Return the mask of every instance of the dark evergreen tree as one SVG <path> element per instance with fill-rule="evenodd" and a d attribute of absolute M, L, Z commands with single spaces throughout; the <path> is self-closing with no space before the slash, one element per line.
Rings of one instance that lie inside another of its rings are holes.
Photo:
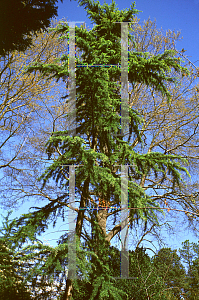
<path fill-rule="evenodd" d="M 56 248 L 43 244 L 37 237 L 43 230 L 42 225 L 38 230 L 37 226 L 39 222 L 41 225 L 43 216 L 41 211 L 35 218 L 28 218 L 28 215 L 21 216 L 19 221 L 17 218 L 12 220 L 9 219 L 10 212 L 0 228 L 1 235 L 0 236 L 0 299 L 4 300 L 26 300 L 30 299 L 39 300 L 46 300 L 53 299 L 56 295 L 57 299 L 61 295 L 67 272 L 66 267 L 68 263 L 67 255 L 68 253 L 67 248 L 65 243 L 60 243 Z M 80 248 L 78 252 L 80 259 L 77 265 L 84 265 L 84 261 L 83 250 Z M 84 270 L 89 269 L 85 261 L 85 263 Z M 86 277 L 86 274 L 82 272 L 82 276 Z"/>
<path fill-rule="evenodd" d="M 125 299 L 152 299 L 167 299 L 167 293 L 165 284 L 161 276 L 157 273 L 157 269 L 153 264 L 151 259 L 144 248 L 141 247 L 136 249 L 135 251 L 129 250 L 129 277 L 134 277 L 134 279 L 128 279 L 116 280 L 115 284 L 117 288 L 123 290 L 128 295 Z M 112 274 L 113 278 L 117 273 L 117 277 L 120 276 L 118 270 L 119 270 L 120 260 L 119 250 L 111 247 L 110 255 L 110 259 Z"/>
<path fill-rule="evenodd" d="M 188 271 L 187 278 L 188 276 L 188 287 L 189 288 L 185 289 L 186 293 L 190 300 L 198 300 L 199 298 L 199 292 L 198 294 L 199 288 L 199 259 L 198 257 L 194 260 L 193 260 L 192 264 Z"/>
<path fill-rule="evenodd" d="M 20 300 L 27 300 L 32 299 L 25 278 L 27 276 L 23 275 L 28 271 L 24 269 L 24 264 L 22 267 L 22 256 L 17 253 L 20 247 L 19 243 L 13 240 L 13 236 L 16 232 L 16 228 L 14 229 L 12 225 L 13 223 L 9 221 L 9 217 L 10 213 L 9 213 L 3 222 L 1 230 L 0 241 L 0 300 L 14 300 L 12 299 Z"/>
<path fill-rule="evenodd" d="M 186 284 L 184 288 L 185 296 L 187 299 L 194 300 L 198 300 L 199 298 L 199 292 L 198 294 L 199 288 L 199 242 L 197 243 L 190 243 L 188 239 L 186 241 L 182 243 L 182 247 L 183 248 L 179 249 L 181 260 L 185 263 L 187 267 Z"/>
<path fill-rule="evenodd" d="M 180 257 L 177 255 L 176 250 L 172 250 L 169 248 L 164 248 L 159 251 L 157 255 L 153 257 L 153 263 L 157 271 L 157 274 L 161 277 L 162 277 L 164 282 L 166 286 L 166 288 L 171 289 L 171 292 L 173 296 L 177 299 L 182 299 L 186 282 L 186 273 L 185 268 L 182 264 L 180 260 Z"/>
<path fill-rule="evenodd" d="M 1 0 L 0 3 L 0 55 L 4 55 L 9 52 L 16 50 L 21 51 L 25 51 L 32 43 L 32 35 L 41 30 L 46 30 L 50 25 L 50 21 L 53 17 L 57 16 L 57 8 L 56 4 L 59 0 Z M 60 1 L 63 2 L 63 0 Z"/>

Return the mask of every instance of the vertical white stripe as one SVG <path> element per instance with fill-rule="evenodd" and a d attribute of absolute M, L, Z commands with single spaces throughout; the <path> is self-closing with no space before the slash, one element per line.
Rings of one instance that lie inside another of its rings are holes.
<path fill-rule="evenodd" d="M 69 230 L 68 250 L 68 278 L 72 279 L 76 279 L 76 239 L 75 232 L 76 224 L 75 220 L 76 216 L 76 212 L 71 209 L 70 208 L 68 212 Z M 75 166 L 71 165 L 70 167 L 69 165 L 69 204 L 73 207 L 75 207 Z"/>
<path fill-rule="evenodd" d="M 69 64 L 68 62 L 69 70 L 69 105 L 68 109 L 69 117 L 69 134 L 72 134 L 72 136 L 76 136 L 76 76 L 75 71 L 76 73 L 75 58 L 75 23 L 73 22 L 69 22 Z"/>
<path fill-rule="evenodd" d="M 128 219 L 128 165 L 121 165 L 121 209 L 122 207 L 121 214 L 121 222 L 127 219 Z M 128 278 L 129 276 L 129 260 L 128 241 L 128 222 L 127 224 L 121 231 L 121 241 L 122 245 L 121 256 L 121 278 Z"/>
<path fill-rule="evenodd" d="M 129 134 L 129 104 L 128 83 L 128 22 L 122 22 L 121 25 L 121 134 Z"/>

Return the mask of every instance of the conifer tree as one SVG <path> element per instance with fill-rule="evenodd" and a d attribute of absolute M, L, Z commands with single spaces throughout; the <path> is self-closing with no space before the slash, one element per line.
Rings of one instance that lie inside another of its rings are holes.
<path fill-rule="evenodd" d="M 191 300 L 195 300 L 199 299 L 198 288 L 199 290 L 199 242 L 197 243 L 190 243 L 188 239 L 182 243 L 182 247 L 183 248 L 179 249 L 181 260 L 186 264 L 187 268 L 186 284 L 184 286 L 184 294 L 187 298 Z"/>
<path fill-rule="evenodd" d="M 152 152 L 145 154 L 136 151 L 135 138 L 141 145 L 142 141 L 140 133 L 143 124 L 143 120 L 139 112 L 129 107 L 129 134 L 127 142 L 124 135 L 117 136 L 120 131 L 120 109 L 121 99 L 117 83 L 120 79 L 121 47 L 121 22 L 133 22 L 133 16 L 138 12 L 133 4 L 130 9 L 119 11 L 113 2 L 109 5 L 89 0 L 81 0 L 80 5 L 84 6 L 90 18 L 95 25 L 90 31 L 83 27 L 75 27 L 77 48 L 84 53 L 76 59 L 77 64 L 97 65 L 100 67 L 79 67 L 76 71 L 76 84 L 77 88 L 76 111 L 77 120 L 76 136 L 70 136 L 69 130 L 54 132 L 46 145 L 47 158 L 55 160 L 38 180 L 43 180 L 43 188 L 51 178 L 55 179 L 62 193 L 56 200 L 30 214 L 25 222 L 27 227 L 30 221 L 36 224 L 35 230 L 45 230 L 50 218 L 54 215 L 55 223 L 58 215 L 64 214 L 64 206 L 77 211 L 77 218 L 75 234 L 79 240 L 83 236 L 83 224 L 87 221 L 94 227 L 98 228 L 98 233 L 94 234 L 91 247 L 96 250 L 91 251 L 92 281 L 94 288 L 89 299 L 122 299 L 122 294 L 114 288 L 110 280 L 111 276 L 106 257 L 106 247 L 114 236 L 128 224 L 132 230 L 136 221 L 141 221 L 142 224 L 154 223 L 158 224 L 158 216 L 155 210 L 147 207 L 159 208 L 159 204 L 148 195 L 143 187 L 142 182 L 144 178 L 152 176 L 160 179 L 158 184 L 164 183 L 165 173 L 170 174 L 172 183 L 171 189 L 181 183 L 181 172 L 189 173 L 182 164 L 187 162 L 178 155 L 165 154 L 158 152 Z M 128 79 L 131 84 L 136 82 L 143 83 L 154 88 L 167 98 L 170 106 L 170 95 L 167 89 L 167 82 L 177 84 L 177 79 L 171 76 L 172 69 L 177 73 L 188 74 L 188 70 L 180 65 L 174 51 L 168 50 L 161 54 L 155 55 L 139 52 L 130 52 L 128 59 L 129 72 Z M 38 71 L 47 79 L 52 77 L 65 80 L 69 75 L 68 64 L 68 55 L 64 54 L 59 61 L 49 65 L 36 63 L 27 69 L 27 72 Z M 115 225 L 120 208 L 121 181 L 119 165 L 129 165 L 129 218 Z M 80 165 L 76 170 L 76 191 L 80 198 L 79 209 L 69 206 L 69 194 L 67 190 L 69 185 L 69 169 L 67 165 Z M 71 299 L 74 281 L 68 277 L 63 299 Z M 69 27 L 67 23 L 62 23 L 55 30 L 60 33 L 61 38 L 68 38 Z M 114 226 L 110 232 L 106 234 L 106 224 L 109 216 L 115 216 Z M 68 234 L 62 237 L 62 244 L 67 244 Z M 132 29 L 129 24 L 128 39 L 134 41 L 130 33 Z M 108 64 L 116 67 L 101 67 Z M 36 218 L 42 211 L 42 218 Z M 93 209 L 102 208 L 99 212 Z M 67 94 L 66 101 L 70 101 Z M 88 212 L 84 209 L 89 207 Z"/>
<path fill-rule="evenodd" d="M 22 257 L 16 254 L 20 247 L 19 243 L 13 240 L 13 236 L 12 236 L 15 232 L 16 228 L 14 229 L 11 222 L 9 221 L 9 217 L 10 213 L 9 212 L 6 218 L 5 216 L 5 221 L 3 221 L 2 227 L 0 230 L 0 289 L 0 299 L 5 300 L 10 300 L 14 299 L 19 300 L 27 300 L 31 299 L 31 295 L 25 280 L 25 274 L 24 269 L 21 262 Z"/>
<path fill-rule="evenodd" d="M 173 296 L 180 300 L 183 295 L 184 289 L 187 280 L 186 275 L 185 269 L 181 262 L 179 257 L 176 252 L 178 250 L 172 250 L 169 248 L 161 248 L 157 255 L 153 257 L 153 263 L 156 269 L 157 274 L 161 277 L 162 277 L 167 288 L 169 289 Z"/>
<path fill-rule="evenodd" d="M 40 234 L 41 226 L 39 231 L 36 229 L 38 221 L 43 219 L 42 213 L 37 214 L 37 218 L 30 218 L 28 224 L 23 222 L 23 216 L 19 218 L 20 222 L 17 217 L 11 221 L 9 217 L 11 212 L 7 214 L 0 229 L 0 299 L 5 300 L 10 300 L 14 299 L 19 300 L 26 300 L 33 299 L 38 300 L 42 299 L 45 300 L 57 298 L 63 291 L 63 282 L 65 282 L 67 259 L 66 245 L 63 243 L 54 248 L 49 245 L 44 244 L 36 237 Z M 82 249 L 79 253 L 81 256 L 81 263 L 85 261 L 82 257 Z M 24 220 L 28 220 L 28 215 L 26 215 Z"/>

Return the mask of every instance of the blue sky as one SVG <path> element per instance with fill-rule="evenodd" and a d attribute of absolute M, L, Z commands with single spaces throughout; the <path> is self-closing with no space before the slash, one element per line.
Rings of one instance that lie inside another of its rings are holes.
<path fill-rule="evenodd" d="M 199 0 L 146 0 L 138 0 L 136 3 L 136 9 L 143 11 L 137 15 L 142 21 L 147 20 L 149 16 L 153 22 L 156 19 L 157 28 L 161 28 L 166 31 L 168 29 L 181 31 L 182 40 L 178 42 L 176 46 L 178 50 L 185 49 L 190 60 L 197 66 L 199 66 Z M 64 0 L 64 3 L 59 2 L 58 7 L 58 19 L 64 18 L 68 21 L 85 21 L 87 27 L 92 28 L 91 21 L 89 20 L 83 7 L 78 6 L 78 2 L 73 0 L 72 1 Z M 180 224 L 179 222 L 178 234 L 172 238 L 165 231 L 165 239 L 172 248 L 176 249 L 181 247 L 181 242 L 187 239 L 196 242 L 195 236 L 187 232 L 179 232 Z M 50 245 L 54 245 L 57 238 L 57 232 L 63 231 L 67 230 L 68 226 L 67 221 L 65 224 L 61 223 L 54 229 L 50 228 L 43 236 L 44 239 L 49 241 Z M 125 1 L 118 0 L 116 3 L 120 10 L 127 8 L 129 8 L 132 2 L 124 0 Z M 27 204 L 24 204 L 20 209 L 13 214 L 13 217 L 25 212 L 28 210 Z M 1 209 L 0 212 L 5 215 L 5 211 Z M 151 245 L 146 242 L 142 245 Z M 101 1 L 99 2 L 102 4 L 105 2 Z M 106 3 L 110 4 L 111 0 Z M 152 255 L 149 251 L 148 253 Z"/>

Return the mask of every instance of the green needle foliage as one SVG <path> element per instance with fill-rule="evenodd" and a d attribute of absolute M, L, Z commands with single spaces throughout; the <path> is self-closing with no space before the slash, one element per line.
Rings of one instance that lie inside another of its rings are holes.
<path fill-rule="evenodd" d="M 14 299 L 19 300 L 27 300 L 32 299 L 27 285 L 25 273 L 28 271 L 23 267 L 25 267 L 22 262 L 23 258 L 19 251 L 20 245 L 19 241 L 13 240 L 12 236 L 16 233 L 17 229 L 13 227 L 13 222 L 9 222 L 9 217 L 10 213 L 9 213 L 2 225 L 0 239 L 0 299 L 5 300 L 10 300 Z"/>
<path fill-rule="evenodd" d="M 9 218 L 10 214 L 9 212 L 7 217 L 5 217 L 1 228 L 0 229 L 1 234 L 0 237 L 0 299 L 5 300 L 24 300 L 35 299 L 33 300 L 53 299 L 57 298 L 62 293 L 66 278 L 66 267 L 68 264 L 68 250 L 67 243 L 61 242 L 57 247 L 53 247 L 44 244 L 33 234 L 36 231 L 33 225 L 31 230 L 31 219 L 29 220 L 28 215 L 11 220 Z M 77 260 L 80 270 L 88 270 L 89 266 L 84 257 L 84 252 L 77 241 Z M 86 277 L 87 276 L 86 272 L 80 272 L 82 276 Z"/>
<path fill-rule="evenodd" d="M 184 287 L 184 293 L 187 298 L 187 299 L 194 300 L 198 300 L 199 298 L 199 292 L 198 294 L 199 286 L 199 242 L 197 243 L 190 243 L 188 239 L 186 241 L 182 243 L 182 247 L 183 248 L 179 249 L 181 259 L 186 265 L 187 269 L 186 284 Z"/>
<path fill-rule="evenodd" d="M 53 132 L 45 147 L 49 158 L 55 160 L 37 180 L 43 180 L 42 188 L 46 187 L 48 181 L 53 178 L 60 187 L 61 195 L 44 207 L 38 208 L 35 212 L 25 216 L 18 221 L 24 223 L 25 228 L 32 229 L 34 235 L 46 229 L 48 223 L 53 220 L 55 225 L 59 215 L 64 219 L 65 214 L 64 209 L 69 203 L 69 169 L 66 165 L 84 165 L 76 168 L 76 193 L 81 196 L 80 207 L 96 207 L 99 198 L 103 199 L 106 207 L 109 203 L 115 207 L 121 208 L 121 177 L 113 165 L 129 165 L 128 197 L 130 211 L 129 216 L 130 229 L 134 228 L 135 220 L 146 223 L 158 223 L 158 211 L 147 207 L 159 208 L 159 203 L 151 198 L 146 192 L 142 185 L 142 180 L 148 176 L 154 176 L 160 179 L 160 185 L 164 182 L 166 174 L 170 175 L 172 184 L 170 190 L 181 183 L 181 171 L 189 175 L 187 169 L 181 165 L 187 162 L 178 155 L 164 154 L 159 152 L 139 153 L 134 145 L 143 143 L 140 134 L 143 124 L 143 120 L 138 111 L 129 106 L 129 136 L 127 142 L 124 135 L 114 135 L 120 133 L 120 113 L 121 97 L 118 91 L 118 82 L 120 77 L 121 49 L 121 24 L 115 22 L 133 22 L 134 15 L 138 13 L 134 4 L 128 9 L 121 11 L 117 9 L 114 0 L 110 5 L 106 4 L 100 5 L 99 1 L 82 1 L 78 3 L 85 8 L 90 19 L 96 25 L 89 31 L 84 27 L 75 27 L 76 33 L 76 46 L 83 54 L 76 59 L 77 64 L 101 65 L 101 67 L 78 67 L 76 71 L 76 119 L 77 125 L 76 136 L 70 137 L 69 130 Z M 109 279 L 111 275 L 106 254 L 106 243 L 110 244 L 110 240 L 118 231 L 114 230 L 112 237 L 104 233 L 102 228 L 106 228 L 106 221 L 109 214 L 105 211 L 90 213 L 90 220 L 85 211 L 80 209 L 77 216 L 76 235 L 80 239 L 85 218 L 90 222 L 93 227 L 99 226 L 99 233 L 94 235 L 89 249 L 91 253 L 91 284 L 93 289 L 89 299 L 123 299 L 122 293 L 115 289 Z M 188 70 L 180 66 L 179 61 L 175 56 L 174 52 L 169 50 L 159 55 L 153 56 L 148 53 L 130 52 L 128 58 L 129 71 L 128 76 L 129 83 L 143 83 L 149 87 L 153 87 L 166 97 L 170 106 L 170 95 L 167 89 L 167 82 L 177 84 L 177 79 L 171 76 L 171 71 L 188 75 Z M 68 62 L 69 56 L 65 54 L 51 65 L 35 63 L 27 68 L 25 72 L 39 71 L 44 78 L 54 78 L 65 81 L 69 77 Z M 53 29 L 59 33 L 61 39 L 67 39 L 69 35 L 69 25 L 63 22 Z M 68 240 L 67 236 L 60 238 L 59 243 L 66 245 Z M 131 25 L 129 25 L 128 39 L 133 41 Z M 91 192 L 97 197 L 94 201 L 90 196 Z M 66 102 L 70 105 L 68 95 L 65 95 Z M 102 67 L 107 64 L 116 66 L 112 67 Z M 111 213 L 116 219 L 117 211 Z M 98 248 L 96 240 L 100 240 Z M 121 224 L 121 230 L 125 225 Z M 103 221 L 99 221 L 99 216 Z"/>
<path fill-rule="evenodd" d="M 0 3 L 0 55 L 4 55 L 11 51 L 25 51 L 28 47 L 32 45 L 32 35 L 37 33 L 42 30 L 46 29 L 50 24 L 50 19 L 55 16 L 57 16 L 57 8 L 56 4 L 59 0 L 46 0 L 48 1 L 34 0 L 30 1 L 26 0 L 1 0 Z"/>

